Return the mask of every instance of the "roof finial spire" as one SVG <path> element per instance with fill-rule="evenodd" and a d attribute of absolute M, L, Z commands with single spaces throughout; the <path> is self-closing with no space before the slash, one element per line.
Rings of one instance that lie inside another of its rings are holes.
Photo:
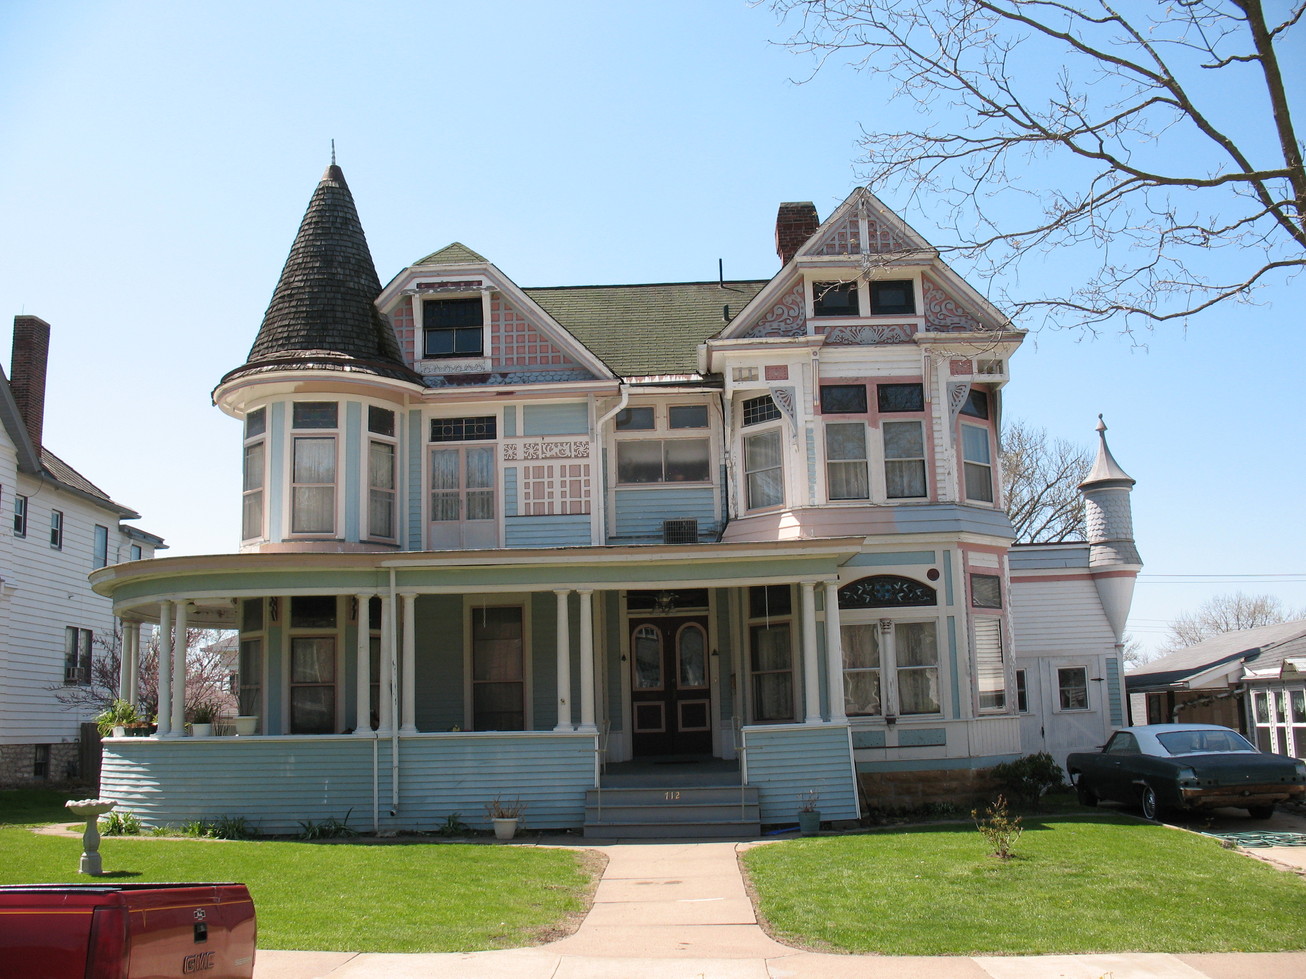
<path fill-rule="evenodd" d="M 336 155 L 334 139 L 332 137 L 331 141 L 331 165 L 334 166 L 336 165 Z"/>

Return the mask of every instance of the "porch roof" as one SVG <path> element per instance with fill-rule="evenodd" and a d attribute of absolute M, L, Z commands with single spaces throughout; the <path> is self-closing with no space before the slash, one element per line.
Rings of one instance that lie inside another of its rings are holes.
<path fill-rule="evenodd" d="M 109 566 L 90 575 L 93 590 L 113 600 L 115 614 L 136 620 L 157 621 L 161 600 L 194 602 L 189 619 L 192 624 L 234 629 L 237 599 L 270 596 L 415 592 L 421 594 L 489 594 L 560 589 L 606 591 L 625 589 L 720 587 L 837 580 L 839 568 L 862 550 L 863 536 L 812 540 L 672 545 L 618 545 L 413 552 L 289 553 L 256 553 L 168 557 Z"/>

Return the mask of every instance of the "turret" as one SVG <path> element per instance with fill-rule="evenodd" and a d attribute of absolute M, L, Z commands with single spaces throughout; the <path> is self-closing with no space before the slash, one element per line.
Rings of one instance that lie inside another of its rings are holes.
<path fill-rule="evenodd" d="M 1078 485 L 1084 498 L 1087 538 L 1090 545 L 1090 568 L 1105 612 L 1115 634 L 1117 643 L 1121 643 L 1132 600 L 1135 579 L 1142 565 L 1133 536 L 1131 494 L 1135 482 L 1113 458 L 1106 441 L 1106 425 L 1099 414 L 1099 445 L 1094 465 L 1087 478 Z"/>

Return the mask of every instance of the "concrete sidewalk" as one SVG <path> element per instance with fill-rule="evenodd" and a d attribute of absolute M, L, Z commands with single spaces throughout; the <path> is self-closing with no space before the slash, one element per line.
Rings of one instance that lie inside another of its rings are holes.
<path fill-rule="evenodd" d="M 576 934 L 540 947 L 474 953 L 406 954 L 258 951 L 254 979 L 414 979 L 432 977 L 463 979 L 913 979 L 1275 979 L 1306 978 L 1306 953 L 1164 955 L 1160 954 L 998 957 L 904 957 L 835 955 L 806 952 L 776 943 L 759 928 L 735 858 L 741 844 L 716 842 L 651 844 L 642 842 L 588 847 L 606 854 L 609 862 L 597 890 L 594 905 Z"/>

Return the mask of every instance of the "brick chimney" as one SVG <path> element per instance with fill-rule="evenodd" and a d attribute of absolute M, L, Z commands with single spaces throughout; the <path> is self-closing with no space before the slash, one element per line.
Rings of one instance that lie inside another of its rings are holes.
<path fill-rule="evenodd" d="M 783 267 L 791 261 L 799 248 L 803 246 L 819 226 L 818 214 L 813 202 L 787 202 L 780 205 L 777 215 L 775 232 L 776 250 Z"/>
<path fill-rule="evenodd" d="M 42 446 L 43 423 L 50 325 L 36 316 L 20 315 L 14 318 L 10 384 L 19 412 L 25 423 L 38 455 Z"/>

